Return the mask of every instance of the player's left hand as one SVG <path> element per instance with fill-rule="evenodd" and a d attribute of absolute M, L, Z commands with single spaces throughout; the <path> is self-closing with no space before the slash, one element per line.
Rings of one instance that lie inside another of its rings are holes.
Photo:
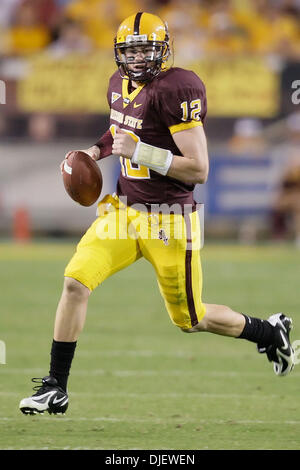
<path fill-rule="evenodd" d="M 133 155 L 135 150 L 136 144 L 135 140 L 125 131 L 117 127 L 116 130 L 114 137 L 113 136 L 112 154 L 125 157 L 126 158 L 131 159 Z"/>

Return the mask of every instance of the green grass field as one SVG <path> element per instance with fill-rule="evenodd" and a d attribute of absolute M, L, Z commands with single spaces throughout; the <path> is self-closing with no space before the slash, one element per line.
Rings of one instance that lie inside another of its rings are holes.
<path fill-rule="evenodd" d="M 245 341 L 207 334 L 185 335 L 171 323 L 159 294 L 152 267 L 143 260 L 109 279 L 92 294 L 90 301 L 87 322 L 79 340 L 69 382 L 70 406 L 65 416 L 23 416 L 18 409 L 20 399 L 31 393 L 31 377 L 41 377 L 48 374 L 54 315 L 62 284 L 64 267 L 74 248 L 68 244 L 35 244 L 26 246 L 1 243 L 0 247 L 1 313 L 0 339 L 6 343 L 6 364 L 0 364 L 0 449 L 256 449 L 300 449 L 300 410 L 299 401 L 300 365 L 287 377 L 276 377 L 266 357 L 256 353 L 255 345 Z M 203 301 L 226 304 L 239 311 L 265 318 L 272 313 L 283 311 L 294 316 L 292 340 L 300 339 L 300 252 L 289 246 L 270 246 L 250 247 L 207 244 L 202 253 L 204 280 Z"/>

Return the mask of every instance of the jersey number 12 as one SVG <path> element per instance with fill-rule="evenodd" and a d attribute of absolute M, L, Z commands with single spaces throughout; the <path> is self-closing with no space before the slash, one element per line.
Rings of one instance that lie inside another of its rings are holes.
<path fill-rule="evenodd" d="M 181 107 L 183 112 L 182 117 L 182 121 L 192 120 L 197 121 L 201 120 L 200 119 L 201 107 L 201 99 L 197 99 L 192 101 L 188 104 L 187 100 L 181 103 Z"/>

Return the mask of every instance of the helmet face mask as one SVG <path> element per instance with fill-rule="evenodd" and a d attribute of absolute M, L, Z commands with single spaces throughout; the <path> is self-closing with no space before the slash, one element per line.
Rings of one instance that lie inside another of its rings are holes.
<path fill-rule="evenodd" d="M 115 55 L 115 59 L 121 75 L 122 76 L 141 83 L 149 81 L 162 71 L 166 69 L 166 63 L 170 55 L 169 38 L 167 27 L 157 16 L 146 13 L 139 13 L 128 18 L 122 23 L 118 31 L 114 46 Z"/>
<path fill-rule="evenodd" d="M 165 59 L 164 45 L 159 45 L 156 43 L 147 42 L 145 43 L 136 43 L 133 45 L 118 45 L 115 49 L 115 58 L 120 70 L 121 76 L 127 76 L 132 80 L 142 82 L 149 81 L 161 71 L 161 66 Z"/>

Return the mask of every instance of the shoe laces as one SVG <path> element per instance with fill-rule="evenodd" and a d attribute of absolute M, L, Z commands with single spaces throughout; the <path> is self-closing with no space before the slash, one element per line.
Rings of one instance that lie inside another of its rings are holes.
<path fill-rule="evenodd" d="M 33 395 L 38 395 L 42 394 L 47 386 L 44 382 L 43 379 L 44 378 L 37 378 L 35 377 L 30 380 L 34 383 L 35 383 L 39 384 L 35 386 L 34 385 L 33 390 L 37 392 Z"/>

